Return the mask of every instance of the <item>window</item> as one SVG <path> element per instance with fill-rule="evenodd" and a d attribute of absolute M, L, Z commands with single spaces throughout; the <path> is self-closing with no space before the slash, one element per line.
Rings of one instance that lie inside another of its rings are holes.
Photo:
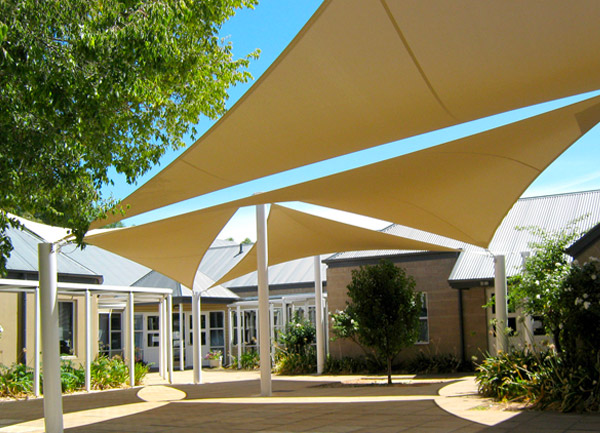
<path fill-rule="evenodd" d="M 142 361 L 144 352 L 143 351 L 143 320 L 144 318 L 142 314 L 134 314 L 134 328 L 135 350 L 135 358 L 136 362 Z"/>
<path fill-rule="evenodd" d="M 243 329 L 244 333 L 243 337 L 245 346 L 257 346 L 257 312 L 254 310 L 243 311 L 244 328 Z"/>
<path fill-rule="evenodd" d="M 201 314 L 200 318 L 201 338 L 201 344 L 202 346 L 206 345 L 206 318 L 205 314 Z M 193 323 L 193 317 L 191 314 L 189 317 L 189 344 L 192 345 L 194 344 L 193 339 L 193 334 L 194 330 Z"/>
<path fill-rule="evenodd" d="M 118 355 L 123 355 L 122 326 L 122 312 L 99 312 L 99 353 L 111 357 Z"/>
<path fill-rule="evenodd" d="M 210 335 L 210 351 L 219 350 L 224 351 L 225 343 L 224 315 L 224 312 L 219 311 L 209 313 Z"/>
<path fill-rule="evenodd" d="M 59 326 L 59 336 L 60 354 L 64 356 L 70 356 L 74 355 L 74 303 L 72 302 L 59 301 L 58 304 Z"/>
<path fill-rule="evenodd" d="M 427 296 L 425 292 L 421 292 L 421 310 L 419 320 L 420 324 L 419 335 L 417 342 L 417 344 L 424 344 L 429 342 L 428 323 L 428 313 Z"/>
<path fill-rule="evenodd" d="M 159 347 L 160 340 L 159 331 L 159 315 L 148 315 L 147 318 L 147 347 Z"/>

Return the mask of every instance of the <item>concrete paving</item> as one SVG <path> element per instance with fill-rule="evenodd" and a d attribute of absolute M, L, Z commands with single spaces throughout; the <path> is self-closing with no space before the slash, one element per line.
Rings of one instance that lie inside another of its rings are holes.
<path fill-rule="evenodd" d="M 394 377 L 395 386 L 379 385 L 383 378 L 356 376 L 275 376 L 273 382 L 273 397 L 260 397 L 259 373 L 218 370 L 205 370 L 203 374 L 203 385 L 191 385 L 192 374 L 188 371 L 174 373 L 174 384 L 168 384 L 156 374 L 150 374 L 145 387 L 70 395 L 63 399 L 65 432 L 165 432 L 176 433 L 199 432 L 259 432 L 268 433 L 311 432 L 317 433 L 372 432 L 524 432 L 529 433 L 600 432 L 600 415 L 546 413 L 531 411 L 507 411 L 503 406 L 477 396 L 473 378 L 426 379 L 409 376 Z M 43 411 L 42 398 L 29 400 L 0 402 L 0 433 L 43 433 Z"/>

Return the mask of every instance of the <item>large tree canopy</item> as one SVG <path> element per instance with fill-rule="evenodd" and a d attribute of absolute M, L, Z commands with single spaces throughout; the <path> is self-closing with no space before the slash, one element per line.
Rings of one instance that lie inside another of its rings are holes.
<path fill-rule="evenodd" d="M 0 204 L 0 251 L 3 257 L 10 248 L 5 230 L 10 222 L 5 212 L 33 216 L 47 223 L 71 228 L 80 242 L 90 222 L 112 204 L 99 194 L 100 187 L 111 182 L 109 175 L 111 169 L 124 175 L 130 183 L 157 162 L 166 149 L 182 147 L 184 136 L 196 134 L 193 126 L 203 114 L 214 119 L 224 113 L 228 87 L 252 78 L 245 69 L 256 52 L 239 59 L 233 57 L 231 43 L 223 41 L 218 34 L 221 25 L 240 8 L 253 6 L 258 0 L 180 0 L 176 1 L 144 0 L 4 0 L 0 2 L 0 180 L 3 192 Z"/>

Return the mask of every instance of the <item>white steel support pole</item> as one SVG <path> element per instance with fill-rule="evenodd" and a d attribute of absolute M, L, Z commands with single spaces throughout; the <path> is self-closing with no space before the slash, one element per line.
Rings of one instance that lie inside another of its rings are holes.
<path fill-rule="evenodd" d="M 179 329 L 178 327 L 179 343 L 179 370 L 184 372 L 185 365 L 184 342 L 184 323 L 183 304 L 180 302 L 178 305 Z"/>
<path fill-rule="evenodd" d="M 159 376 L 163 379 L 166 377 L 164 372 L 165 368 L 164 357 L 164 298 L 159 301 Z"/>
<path fill-rule="evenodd" d="M 201 343 L 200 314 L 201 316 L 200 293 L 194 292 L 192 297 L 193 331 L 193 362 L 194 384 L 202 384 L 201 361 L 202 361 L 201 354 Z"/>
<path fill-rule="evenodd" d="M 270 340 L 271 355 L 271 359 L 274 359 L 275 351 L 275 339 L 274 318 L 274 305 L 270 303 L 269 303 L 270 333 Z"/>
<path fill-rule="evenodd" d="M 128 305 L 127 303 L 128 311 L 127 320 L 128 324 L 127 329 L 128 337 L 127 341 L 128 345 L 129 362 L 130 380 L 130 386 L 133 387 L 135 386 L 135 343 L 134 320 L 134 293 L 129 291 L 128 298 Z"/>
<path fill-rule="evenodd" d="M 183 304 L 180 302 L 178 306 L 179 322 L 179 331 L 178 329 L 179 335 L 179 370 L 183 372 L 185 367 L 184 350 L 184 321 L 183 308 Z"/>
<path fill-rule="evenodd" d="M 91 317 L 91 297 L 90 290 L 86 290 L 85 295 L 85 388 L 87 392 L 91 392 L 91 328 L 92 324 Z"/>
<path fill-rule="evenodd" d="M 321 272 L 321 261 L 320 256 L 315 256 L 314 259 L 315 294 L 315 318 L 317 362 L 317 374 L 322 374 L 324 369 L 325 360 L 324 349 L 325 345 L 324 340 L 323 305 L 322 299 L 323 293 L 323 288 Z"/>
<path fill-rule="evenodd" d="M 261 396 L 267 397 L 272 395 L 271 371 L 270 353 L 269 310 L 268 266 L 267 228 L 266 205 L 262 204 L 256 206 L 257 230 L 257 266 L 258 288 L 259 320 L 259 348 L 260 362 L 261 384 Z"/>
<path fill-rule="evenodd" d="M 41 344 L 40 335 L 41 330 L 40 327 L 40 291 L 39 287 L 35 289 L 35 309 L 34 332 L 34 348 L 35 352 L 34 357 L 34 395 L 39 398 L 40 395 L 40 348 Z"/>
<path fill-rule="evenodd" d="M 495 296 L 496 340 L 496 352 L 499 353 L 508 351 L 508 336 L 506 331 L 508 314 L 507 303 L 507 287 L 505 263 L 505 255 L 495 255 Z"/>
<path fill-rule="evenodd" d="M 167 298 L 167 359 L 168 377 L 169 383 L 173 384 L 173 320 L 172 295 L 168 295 Z"/>
<path fill-rule="evenodd" d="M 239 305 L 236 307 L 237 321 L 237 363 L 238 369 L 241 369 L 241 356 L 243 348 L 242 337 L 242 325 L 243 327 L 242 321 L 241 308 Z"/>
<path fill-rule="evenodd" d="M 50 243 L 42 243 L 38 244 L 39 264 L 40 298 L 42 329 L 42 344 L 44 368 L 43 380 L 44 390 L 44 396 L 43 400 L 45 428 L 46 433 L 63 433 L 63 416 L 60 359 L 59 340 L 59 329 L 57 277 L 57 260 L 56 256 L 58 247 Z"/>

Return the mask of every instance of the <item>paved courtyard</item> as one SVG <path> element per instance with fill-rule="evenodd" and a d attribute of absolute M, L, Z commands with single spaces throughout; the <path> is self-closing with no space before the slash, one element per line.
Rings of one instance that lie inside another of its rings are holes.
<path fill-rule="evenodd" d="M 366 385 L 362 376 L 319 376 L 273 377 L 273 397 L 263 398 L 259 396 L 260 389 L 258 372 L 203 371 L 203 385 L 190 385 L 191 371 L 177 372 L 172 385 L 160 379 L 157 374 L 150 374 L 145 387 L 70 395 L 63 399 L 65 432 L 169 432 L 176 433 L 199 432 L 259 432 L 270 433 L 297 432 L 512 432 L 540 433 L 577 432 L 600 432 L 600 416 L 590 415 L 545 413 L 530 411 L 507 411 L 501 406 L 475 396 L 473 378 L 445 379 L 422 379 L 407 377 L 395 378 L 400 383 L 394 386 Z M 43 432 L 43 399 L 0 402 L 0 433 L 30 433 Z"/>

